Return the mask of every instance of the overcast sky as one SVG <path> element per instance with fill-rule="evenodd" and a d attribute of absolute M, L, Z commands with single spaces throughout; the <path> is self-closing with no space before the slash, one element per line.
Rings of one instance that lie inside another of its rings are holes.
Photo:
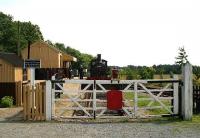
<path fill-rule="evenodd" d="M 161 64 L 173 64 L 178 52 L 178 48 L 184 46 L 189 57 L 190 62 L 196 65 L 200 65 L 200 5 L 199 0 L 97 0 L 18 0 L 0 0 L 0 11 L 13 16 L 15 20 L 26 21 L 30 21 L 35 24 L 39 25 L 46 41 L 48 39 L 54 42 L 60 42 L 79 50 L 85 53 L 91 54 L 94 56 L 99 53 L 102 54 L 102 58 L 108 60 L 108 65 L 117 65 L 121 66 L 128 65 L 145 65 L 149 66 Z"/>

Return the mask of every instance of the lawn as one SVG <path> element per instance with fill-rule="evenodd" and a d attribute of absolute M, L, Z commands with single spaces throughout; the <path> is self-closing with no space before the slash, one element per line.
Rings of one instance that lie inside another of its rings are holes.
<path fill-rule="evenodd" d="M 148 107 L 148 105 L 151 101 L 152 100 L 141 100 L 141 98 L 151 98 L 149 94 L 145 93 L 138 93 L 138 108 L 140 108 Z M 144 114 L 152 115 L 167 114 L 168 114 L 170 113 L 166 110 L 162 108 L 158 108 L 160 109 L 148 109 L 144 111 L 146 113 Z M 134 97 L 134 93 L 132 92 L 125 92 L 127 93 L 123 93 L 123 99 L 128 100 L 133 100 L 133 101 L 128 102 L 130 103 L 130 106 L 134 106 Z M 162 103 L 167 106 L 171 106 L 171 100 L 161 100 Z M 150 107 L 161 106 L 159 102 L 155 101 L 149 106 Z M 142 109 L 138 109 L 140 110 Z"/>

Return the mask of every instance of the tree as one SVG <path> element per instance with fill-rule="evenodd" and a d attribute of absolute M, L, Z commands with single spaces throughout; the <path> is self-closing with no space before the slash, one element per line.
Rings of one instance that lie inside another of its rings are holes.
<path fill-rule="evenodd" d="M 9 15 L 3 14 L 5 13 L 0 12 L 0 51 L 8 52 L 12 52 L 16 53 L 17 51 L 17 49 L 18 35 L 20 39 L 20 50 L 26 47 L 28 42 L 32 43 L 38 40 L 43 40 L 43 36 L 38 25 L 35 25 L 30 22 L 21 22 L 13 21 L 13 17 Z M 18 25 L 20 29 L 20 33 L 18 33 Z"/>
<path fill-rule="evenodd" d="M 141 76 L 141 79 L 152 79 L 153 77 L 153 75 L 155 71 L 153 67 L 147 67 L 146 66 L 142 67 L 139 71 L 139 75 Z"/>
<path fill-rule="evenodd" d="M 90 63 L 93 58 L 93 56 L 88 54 L 82 53 L 80 57 L 81 65 L 82 63 L 83 68 L 88 68 Z"/>
<path fill-rule="evenodd" d="M 186 53 L 185 49 L 183 48 L 185 47 L 180 47 L 179 50 L 178 56 L 176 58 L 176 62 L 175 63 L 179 65 L 183 65 L 189 62 L 187 58 L 188 56 Z"/>
<path fill-rule="evenodd" d="M 77 62 L 73 62 L 72 64 L 72 68 L 77 69 L 79 69 L 80 65 L 84 66 L 82 67 L 84 68 L 88 68 L 89 66 L 90 61 L 93 59 L 93 56 L 89 54 L 82 53 L 78 50 L 75 49 L 68 46 L 69 47 L 65 48 L 65 51 L 66 53 L 71 55 L 77 58 Z"/>
<path fill-rule="evenodd" d="M 50 40 L 46 40 L 45 42 L 49 45 L 53 46 L 54 45 L 52 41 Z"/>
<path fill-rule="evenodd" d="M 141 77 L 138 72 L 138 69 L 134 68 L 136 67 L 129 66 L 127 67 L 123 67 L 120 71 L 120 73 L 119 71 L 120 76 L 126 76 L 125 80 L 126 79 L 131 79 L 129 80 L 134 79 L 140 79 Z"/>
<path fill-rule="evenodd" d="M 55 43 L 54 46 L 58 49 L 64 52 L 67 51 L 65 49 L 65 45 L 62 43 Z"/>
<path fill-rule="evenodd" d="M 29 22 L 20 22 L 20 31 L 21 41 L 26 42 L 21 46 L 21 50 L 22 49 L 28 45 L 29 46 L 36 41 L 41 40 L 43 40 L 43 36 L 38 25 L 36 25 L 32 24 L 29 20 Z"/>
<path fill-rule="evenodd" d="M 4 14 L 5 13 L 0 12 L 0 51 L 11 52 L 16 52 L 16 31 L 13 23 L 13 19 L 12 16 Z"/>

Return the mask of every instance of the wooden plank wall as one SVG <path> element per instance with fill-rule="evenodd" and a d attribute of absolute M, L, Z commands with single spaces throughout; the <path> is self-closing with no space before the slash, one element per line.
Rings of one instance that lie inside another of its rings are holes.
<path fill-rule="evenodd" d="M 23 104 L 22 98 L 23 100 L 22 93 L 22 82 L 20 81 L 17 82 L 15 82 L 15 92 L 16 102 L 16 106 L 22 106 Z"/>
<path fill-rule="evenodd" d="M 45 120 L 45 87 L 44 83 L 39 83 L 37 84 L 35 89 L 29 85 L 24 85 L 23 88 L 23 99 L 24 115 L 24 120 Z"/>
<path fill-rule="evenodd" d="M 200 113 L 200 86 L 193 86 L 193 113 L 196 114 Z"/>
<path fill-rule="evenodd" d="M 0 82 L 15 82 L 15 75 L 14 77 L 15 73 L 15 68 L 9 63 L 1 59 L 0 60 L 0 66 L 1 64 L 0 69 Z"/>
<path fill-rule="evenodd" d="M 60 63 L 59 58 L 59 54 L 60 52 L 54 48 L 53 49 L 50 45 L 49 47 L 48 44 L 44 42 L 37 42 L 33 44 L 32 44 L 30 48 L 30 58 L 35 59 L 41 60 L 41 67 L 44 68 L 57 68 L 61 67 L 59 65 Z M 27 59 L 28 52 L 28 48 L 26 48 L 22 50 L 21 54 L 23 59 Z"/>
<path fill-rule="evenodd" d="M 14 81 L 16 82 L 21 81 L 23 81 L 23 69 L 20 67 L 15 67 L 15 73 L 14 78 L 15 76 L 14 80 L 15 79 Z"/>

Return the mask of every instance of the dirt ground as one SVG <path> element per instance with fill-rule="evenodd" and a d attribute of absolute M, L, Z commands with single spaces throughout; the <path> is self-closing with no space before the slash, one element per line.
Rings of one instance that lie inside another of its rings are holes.
<path fill-rule="evenodd" d="M 10 108 L 0 108 L 0 121 L 9 120 L 22 120 L 23 118 L 23 108 L 21 107 L 14 107 Z"/>
<path fill-rule="evenodd" d="M 63 109 L 59 109 L 61 108 L 70 107 L 74 106 L 74 103 L 69 101 L 56 101 L 55 104 L 55 116 L 60 117 L 58 116 L 67 117 L 72 116 L 74 112 L 72 111 L 67 110 Z M 80 85 L 78 84 L 64 84 L 64 89 L 67 89 L 69 92 L 68 95 L 72 97 L 76 97 L 78 94 L 78 92 L 74 92 L 74 90 L 78 90 L 80 89 Z M 67 94 L 61 94 L 61 95 L 60 99 L 63 100 L 69 99 L 69 96 L 68 98 Z M 72 91 L 71 93 L 70 90 Z"/>

